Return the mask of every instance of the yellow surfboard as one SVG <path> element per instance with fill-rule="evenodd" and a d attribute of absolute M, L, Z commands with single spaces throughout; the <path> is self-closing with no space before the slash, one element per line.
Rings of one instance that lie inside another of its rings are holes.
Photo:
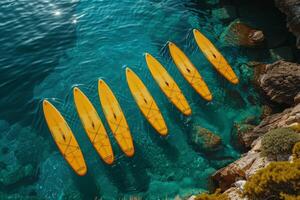
<path fill-rule="evenodd" d="M 201 32 L 194 28 L 193 32 L 196 42 L 198 46 L 212 65 L 213 65 L 216 70 L 229 81 L 233 84 L 238 84 L 239 80 L 235 73 L 231 67 L 223 56 L 210 41 L 209 39 L 205 37 Z"/>
<path fill-rule="evenodd" d="M 74 98 L 75 105 L 79 116 L 81 121 L 88 136 L 91 142 L 98 153 L 105 163 L 110 164 L 112 164 L 114 160 L 114 156 L 110 141 L 104 126 L 97 112 L 92 104 L 87 97 L 79 88 L 75 87 L 73 90 Z"/>
<path fill-rule="evenodd" d="M 160 135 L 165 136 L 168 134 L 168 130 L 164 119 L 159 108 L 158 107 L 154 99 L 142 81 L 130 68 L 126 68 L 126 76 L 128 85 L 133 96 L 139 108 L 147 120 L 152 126 Z"/>
<path fill-rule="evenodd" d="M 117 142 L 124 153 L 129 157 L 133 156 L 134 154 L 134 147 L 132 137 L 126 119 L 120 106 L 116 98 L 113 93 L 109 87 L 103 80 L 99 80 L 98 83 L 98 91 L 101 104 L 104 113 L 111 130 Z"/>
<path fill-rule="evenodd" d="M 194 89 L 197 93 L 201 95 L 205 100 L 210 101 L 212 100 L 212 95 L 207 85 L 201 76 L 199 72 L 192 63 L 182 50 L 177 47 L 174 43 L 170 42 L 168 44 L 171 56 L 172 57 L 175 64 L 181 73 L 184 77 Z"/>
<path fill-rule="evenodd" d="M 177 109 L 183 113 L 185 115 L 191 115 L 192 111 L 190 107 L 188 102 L 180 89 L 177 84 L 171 76 L 167 71 L 161 64 L 161 63 L 150 54 L 146 53 L 145 56 L 146 61 L 148 68 L 150 71 L 153 77 L 163 92 L 171 102 L 175 105 Z"/>
<path fill-rule="evenodd" d="M 82 176 L 87 173 L 87 168 L 82 152 L 76 139 L 67 123 L 63 117 L 60 113 L 51 103 L 44 99 L 43 104 L 43 108 L 44 114 L 46 121 L 54 140 L 58 147 L 58 148 L 65 159 L 77 175 Z"/>

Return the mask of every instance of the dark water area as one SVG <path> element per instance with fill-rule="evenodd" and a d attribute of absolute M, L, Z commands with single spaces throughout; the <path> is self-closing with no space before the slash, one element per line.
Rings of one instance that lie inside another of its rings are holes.
<path fill-rule="evenodd" d="M 286 29 L 285 18 L 270 1 L 222 1 L 216 4 L 212 1 L 184 0 L 153 1 L 61 0 L 34 1 L 28 0 L 17 1 L 1 0 L 0 5 L 0 134 L 0 198 L 9 196 L 18 199 L 24 197 L 46 199 L 92 199 L 96 198 L 113 199 L 135 197 L 150 199 L 182 197 L 209 190 L 209 176 L 223 166 L 239 157 L 241 151 L 233 146 L 232 135 L 233 124 L 248 117 L 259 118 L 264 100 L 257 92 L 251 83 L 252 70 L 243 65 L 250 61 L 271 62 L 276 60 L 270 53 L 270 49 L 285 46 L 293 46 L 295 39 Z M 135 145 L 136 153 L 133 158 L 128 158 L 123 155 L 110 132 L 109 134 L 117 160 L 113 166 L 105 165 L 94 150 L 85 133 L 76 112 L 73 101 L 72 88 L 77 85 L 92 101 L 108 132 L 109 127 L 101 110 L 97 90 L 97 81 L 101 77 L 112 87 L 123 109 L 131 130 Z M 44 119 L 41 103 L 43 99 L 47 99 L 59 109 L 73 131 L 84 154 L 88 167 L 88 174 L 84 177 L 77 177 L 62 157 L 54 143 Z M 126 65 L 130 67 L 140 76 L 158 103 L 171 134 L 166 138 L 161 138 L 145 120 L 139 111 L 126 85 L 125 72 Z M 184 117 L 171 105 L 155 83 L 148 70 L 143 55 L 146 51 L 151 53 L 163 64 L 176 81 L 191 105 L 193 112 L 192 117 Z M 194 92 L 177 70 L 171 59 L 166 45 L 166 41 L 172 41 L 182 48 L 198 69 L 214 95 L 213 102 L 207 102 Z M 233 86 L 216 73 L 195 44 L 192 32 L 193 27 L 199 29 L 217 46 L 227 59 L 241 80 L 239 85 Z M 240 19 L 253 27 L 264 31 L 267 39 L 266 44 L 263 48 L 255 49 L 225 46 L 219 39 L 221 34 L 233 19 Z M 221 138 L 222 144 L 218 150 L 210 152 L 196 146 L 191 142 L 192 128 L 195 124 L 210 130 Z M 235 9 L 235 14 L 231 20 L 222 20 L 212 11 L 229 5 Z M 292 47 L 292 56 L 296 59 L 299 52 Z"/>

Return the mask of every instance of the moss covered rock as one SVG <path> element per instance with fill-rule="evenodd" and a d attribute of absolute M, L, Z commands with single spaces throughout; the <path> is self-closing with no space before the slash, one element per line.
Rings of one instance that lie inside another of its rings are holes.
<path fill-rule="evenodd" d="M 196 145 L 200 148 L 205 150 L 206 151 L 211 151 L 216 149 L 220 146 L 222 142 L 220 137 L 209 130 L 197 125 L 193 127 L 192 131 L 192 135 L 191 137 L 192 143 Z"/>
<path fill-rule="evenodd" d="M 262 31 L 253 29 L 253 28 L 242 22 L 238 19 L 234 21 L 230 23 L 230 24 L 224 31 L 221 35 L 220 38 L 223 43 L 227 45 L 238 46 L 250 47 L 254 47 L 262 45 L 262 44 L 265 39 L 265 37 Z"/>

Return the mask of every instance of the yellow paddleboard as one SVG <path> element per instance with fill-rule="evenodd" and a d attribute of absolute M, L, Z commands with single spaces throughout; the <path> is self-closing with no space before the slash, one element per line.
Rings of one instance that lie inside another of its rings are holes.
<path fill-rule="evenodd" d="M 74 98 L 74 100 L 78 114 L 86 132 L 91 142 L 98 153 L 105 163 L 110 164 L 112 164 L 114 160 L 114 156 L 110 141 L 106 131 L 100 118 L 97 112 L 92 104 L 87 97 L 79 88 L 75 87 L 73 90 Z"/>
<path fill-rule="evenodd" d="M 206 57 L 219 73 L 223 76 L 229 81 L 233 84 L 238 84 L 239 81 L 238 78 L 234 72 L 231 67 L 223 56 L 209 40 L 202 34 L 196 29 L 193 30 L 193 31 L 196 42 L 201 50 L 203 52 Z"/>
<path fill-rule="evenodd" d="M 43 104 L 43 109 L 45 118 L 53 138 L 65 160 L 68 162 L 71 167 L 79 176 L 84 176 L 87 172 L 87 167 L 83 155 L 76 139 L 67 123 L 63 117 L 60 113 L 51 103 L 44 99 Z"/>
<path fill-rule="evenodd" d="M 170 52 L 171 55 L 175 64 L 181 73 L 184 77 L 190 84 L 193 87 L 197 93 L 201 95 L 205 100 L 210 101 L 212 100 L 212 95 L 208 87 L 198 71 L 189 59 L 184 53 L 182 50 L 177 47 L 174 43 L 170 42 L 168 44 Z"/>
<path fill-rule="evenodd" d="M 180 89 L 174 80 L 166 70 L 159 62 L 158 60 L 154 58 L 151 54 L 146 53 L 145 56 L 147 64 L 148 67 L 153 77 L 163 92 L 167 97 L 177 108 L 179 110 L 185 115 L 191 115 L 192 112 L 188 102 Z"/>
<path fill-rule="evenodd" d="M 116 98 L 113 93 L 109 87 L 103 80 L 99 80 L 98 83 L 98 91 L 101 104 L 104 113 L 111 130 L 117 142 L 122 150 L 126 155 L 130 157 L 134 155 L 134 147 L 132 137 L 126 119 L 120 106 Z"/>
<path fill-rule="evenodd" d="M 150 93 L 139 77 L 130 69 L 126 67 L 126 76 L 128 85 L 133 96 L 139 108 L 147 120 L 160 135 L 165 136 L 168 134 L 168 130 L 166 124 L 162 115 L 155 101 Z"/>

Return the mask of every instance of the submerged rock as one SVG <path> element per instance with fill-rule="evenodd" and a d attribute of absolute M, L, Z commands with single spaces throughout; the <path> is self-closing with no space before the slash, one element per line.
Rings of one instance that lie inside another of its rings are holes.
<path fill-rule="evenodd" d="M 236 144 L 238 147 L 242 147 L 244 149 L 248 149 L 253 141 L 245 136 L 246 135 L 247 135 L 253 130 L 255 126 L 251 124 L 243 123 L 243 122 L 241 123 L 235 123 L 233 127 L 232 136 L 233 136 L 233 140 L 237 139 L 237 144 Z"/>
<path fill-rule="evenodd" d="M 205 150 L 206 151 L 211 151 L 216 149 L 220 146 L 222 142 L 220 137 L 209 130 L 197 125 L 196 125 L 194 126 L 193 126 L 191 139 L 193 144 L 197 145 L 200 148 Z"/>
<path fill-rule="evenodd" d="M 294 102 L 294 98 L 300 91 L 300 65 L 295 63 L 287 62 L 283 61 L 279 61 L 272 64 L 264 65 L 255 68 L 255 82 L 258 86 L 265 94 L 267 96 L 274 102 L 283 104 L 292 105 Z"/>
<path fill-rule="evenodd" d="M 249 47 L 256 47 L 262 45 L 265 39 L 264 33 L 260 30 L 253 29 L 253 28 L 243 23 L 239 20 L 235 20 L 227 27 L 221 35 L 220 40 L 227 45 L 231 45 Z"/>

